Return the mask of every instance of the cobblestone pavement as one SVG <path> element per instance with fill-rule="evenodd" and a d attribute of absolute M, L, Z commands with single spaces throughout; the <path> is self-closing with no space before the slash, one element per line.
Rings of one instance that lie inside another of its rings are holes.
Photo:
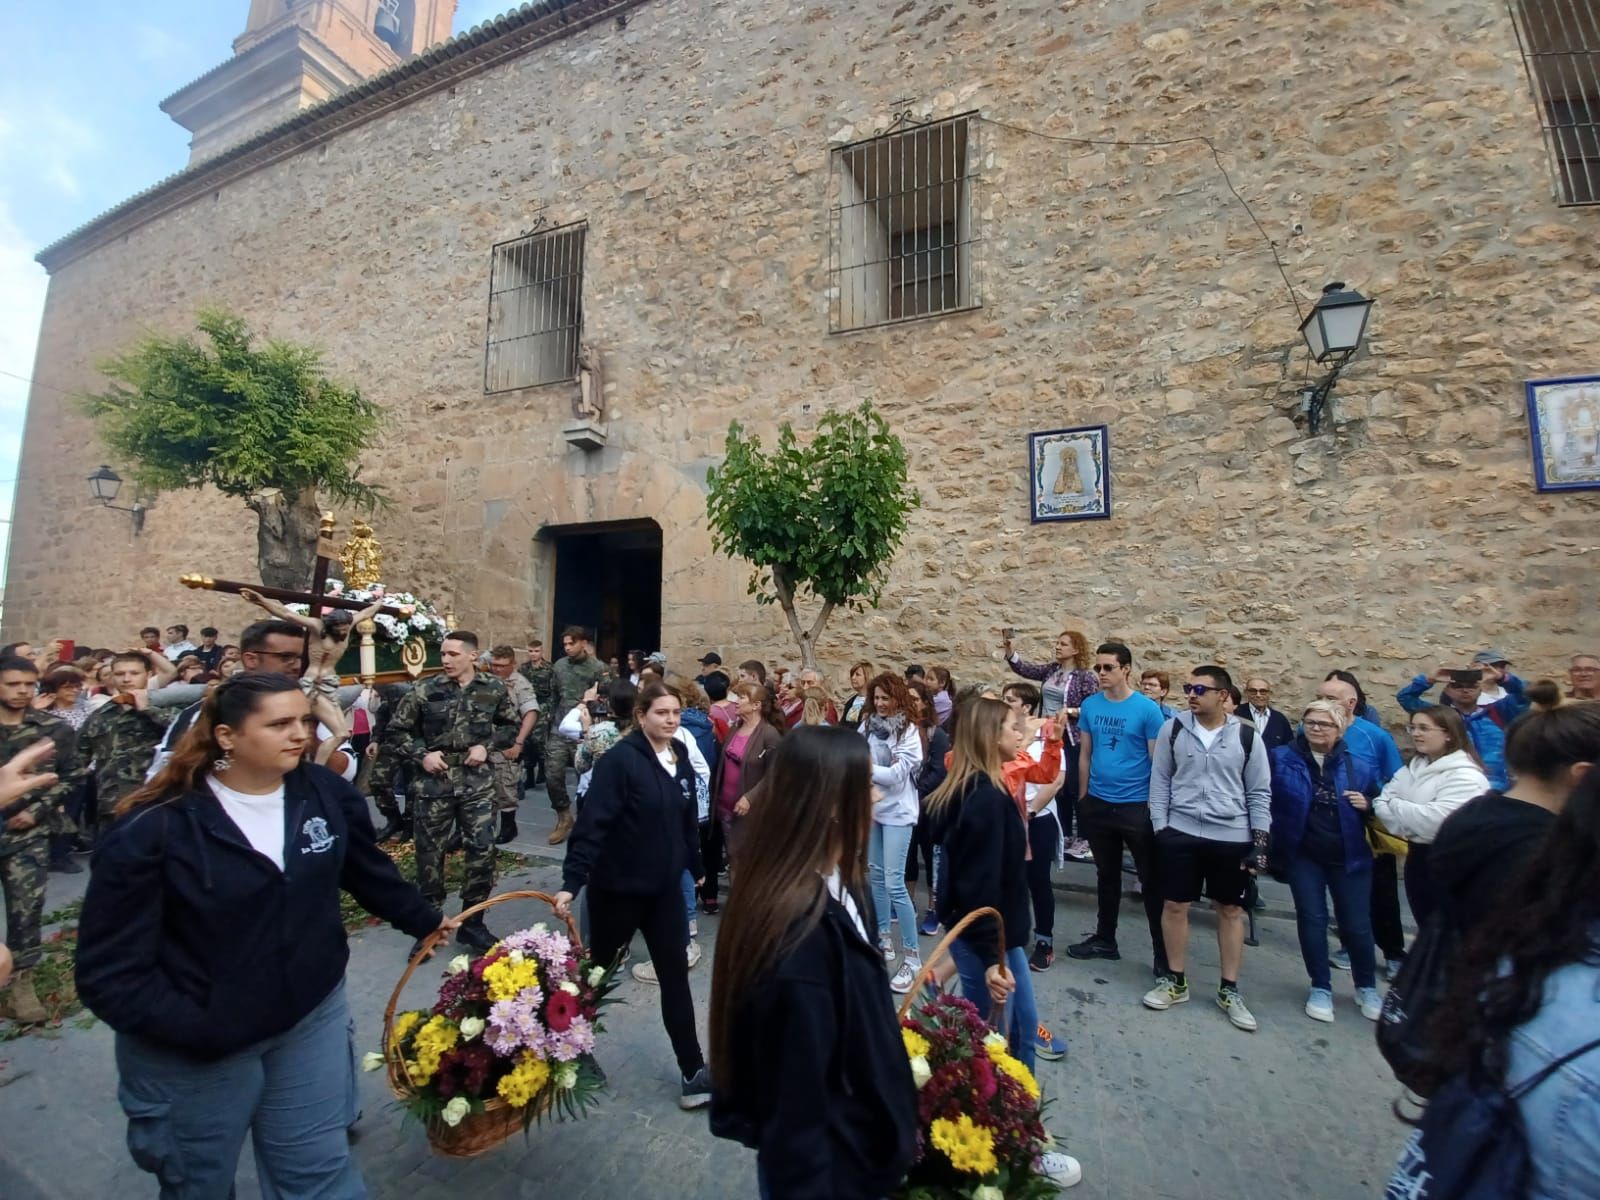
<path fill-rule="evenodd" d="M 1089 1200 L 1273 1200 L 1293 1196 L 1351 1200 L 1376 1196 L 1406 1132 L 1389 1111 L 1397 1090 L 1373 1046 L 1372 1027 L 1352 1007 L 1349 976 L 1335 973 L 1339 1018 L 1333 1026 L 1312 1022 L 1302 1014 L 1306 983 L 1295 939 L 1286 890 L 1269 884 L 1259 948 L 1247 950 L 1242 987 L 1262 1026 L 1256 1035 L 1235 1030 L 1211 1002 L 1218 962 L 1211 917 L 1196 910 L 1191 939 L 1192 1003 L 1161 1014 L 1144 1010 L 1138 1000 L 1150 982 L 1143 916 L 1133 900 L 1123 904 L 1121 962 L 1078 963 L 1062 955 L 1050 972 L 1033 976 L 1043 1020 L 1071 1043 L 1066 1061 L 1038 1064 L 1049 1105 L 1047 1124 L 1084 1165 L 1085 1182 L 1069 1194 Z M 704 1115 L 679 1112 L 675 1070 L 653 989 L 630 980 L 621 987 L 600 1052 L 612 1086 L 602 1107 L 584 1123 L 541 1127 L 476 1160 L 436 1159 L 385 1090 L 382 1072 L 362 1076 L 364 1115 L 355 1149 L 374 1197 L 440 1198 L 635 1197 L 665 1200 L 755 1196 L 753 1154 L 709 1136 Z M 7 1200 L 94 1200 L 155 1195 L 153 1180 L 133 1167 L 124 1148 L 109 1029 L 67 1026 L 56 1035 L 0 1043 L 0 1196 Z M 362 1050 L 378 1047 L 383 1007 L 403 967 L 409 939 L 385 927 L 353 936 L 348 986 Z M 559 881 L 542 792 L 524 803 L 524 834 L 512 848 L 539 857 L 502 885 L 553 890 Z M 1090 869 L 1070 864 L 1058 877 L 1057 941 L 1064 945 L 1093 923 Z M 700 917 L 705 959 L 691 976 L 703 1031 L 717 919 Z M 490 926 L 502 932 L 539 918 L 535 904 L 501 905 Z M 51 875 L 52 909 L 81 895 L 86 876 Z M 438 977 L 419 971 L 401 1004 L 423 1005 Z M 240 1168 L 240 1197 L 259 1195 L 248 1153 Z"/>

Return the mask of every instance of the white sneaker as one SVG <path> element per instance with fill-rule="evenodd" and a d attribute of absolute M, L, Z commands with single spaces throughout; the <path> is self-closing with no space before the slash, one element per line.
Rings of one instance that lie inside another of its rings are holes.
<path fill-rule="evenodd" d="M 886 962 L 892 963 L 896 957 L 893 941 L 888 938 L 880 938 L 879 948 Z"/>
<path fill-rule="evenodd" d="M 697 920 L 691 920 L 689 923 L 689 937 L 692 939 L 697 938 L 698 934 L 698 924 Z"/>
<path fill-rule="evenodd" d="M 646 961 L 632 965 L 630 972 L 633 979 L 639 982 L 651 985 L 660 985 L 652 962 Z"/>
<path fill-rule="evenodd" d="M 1074 1157 L 1054 1151 L 1043 1153 L 1035 1163 L 1035 1169 L 1057 1187 L 1063 1189 L 1075 1186 L 1083 1179 L 1081 1165 Z"/>
<path fill-rule="evenodd" d="M 905 994 L 910 991 L 917 975 L 921 968 L 921 964 L 907 959 L 902 961 L 899 968 L 890 981 L 891 991 L 897 994 Z"/>
<path fill-rule="evenodd" d="M 1226 1014 L 1235 1027 L 1248 1032 L 1255 1032 L 1258 1028 L 1257 1020 L 1248 1008 L 1237 990 L 1218 990 L 1216 1000 L 1217 1004 Z"/>
<path fill-rule="evenodd" d="M 1329 990 L 1321 988 L 1311 988 L 1304 1008 L 1306 1015 L 1314 1020 L 1331 1023 L 1335 1020 L 1332 994 Z"/>
<path fill-rule="evenodd" d="M 1383 1004 L 1381 995 L 1376 987 L 1357 988 L 1355 992 L 1356 999 L 1362 1016 L 1371 1021 L 1378 1021 L 1382 1013 Z"/>
<path fill-rule="evenodd" d="M 702 953 L 697 941 L 692 941 L 688 944 L 687 953 L 687 968 L 692 969 L 701 961 Z"/>

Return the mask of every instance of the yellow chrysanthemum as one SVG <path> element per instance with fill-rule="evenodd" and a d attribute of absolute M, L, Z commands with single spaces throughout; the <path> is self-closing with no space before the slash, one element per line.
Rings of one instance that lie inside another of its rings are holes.
<path fill-rule="evenodd" d="M 499 960 L 484 969 L 483 978 L 490 999 L 496 1001 L 514 999 L 525 989 L 536 985 L 538 981 L 537 966 L 533 959 L 527 958 L 517 961 L 507 957 Z"/>
<path fill-rule="evenodd" d="M 396 1019 L 392 1027 L 390 1041 L 390 1048 L 397 1048 L 422 1019 L 424 1015 L 421 1011 L 408 1011 L 400 1014 Z"/>
<path fill-rule="evenodd" d="M 931 1050 L 930 1043 L 923 1035 L 912 1029 L 902 1028 L 902 1038 L 909 1058 L 927 1057 Z"/>
<path fill-rule="evenodd" d="M 456 1046 L 459 1040 L 459 1031 L 456 1025 L 446 1017 L 435 1014 L 417 1033 L 412 1046 L 419 1072 L 413 1077 L 416 1083 L 423 1084 L 429 1081 L 438 1070 L 441 1058 L 448 1051 Z"/>
<path fill-rule="evenodd" d="M 548 1062 L 526 1051 L 519 1059 L 513 1070 L 501 1079 L 497 1086 L 497 1094 L 508 1103 L 517 1108 L 526 1107 L 547 1084 L 550 1074 Z"/>
<path fill-rule="evenodd" d="M 1037 1080 L 1024 1064 L 1004 1050 L 998 1051 L 991 1047 L 989 1051 L 990 1058 L 996 1068 L 1019 1082 L 1033 1099 L 1039 1099 L 1041 1092 Z"/>
<path fill-rule="evenodd" d="M 994 1151 L 993 1138 L 989 1131 L 975 1124 L 969 1116 L 962 1114 L 953 1121 L 943 1118 L 934 1119 L 930 1132 L 933 1145 L 946 1156 L 957 1171 L 981 1176 L 993 1173 L 998 1169 L 998 1161 Z"/>

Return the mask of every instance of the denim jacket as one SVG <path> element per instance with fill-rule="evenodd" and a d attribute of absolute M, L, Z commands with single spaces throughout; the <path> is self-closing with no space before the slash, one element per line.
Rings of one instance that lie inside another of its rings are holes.
<path fill-rule="evenodd" d="M 1572 1200 L 1600 1195 L 1600 1051 L 1599 1047 L 1566 1064 L 1519 1100 L 1534 1176 L 1527 1200 Z M 1510 1090 L 1549 1063 L 1600 1035 L 1600 933 L 1598 929 L 1587 960 L 1562 967 L 1546 981 L 1543 1004 L 1537 1014 L 1511 1034 L 1505 1084 Z"/>

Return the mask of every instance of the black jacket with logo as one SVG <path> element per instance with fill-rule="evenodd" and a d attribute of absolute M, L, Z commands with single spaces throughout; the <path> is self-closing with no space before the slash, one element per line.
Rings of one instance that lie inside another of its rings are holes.
<path fill-rule="evenodd" d="M 679 887 L 683 871 L 688 868 L 698 880 L 703 874 L 699 836 L 695 777 L 684 747 L 675 738 L 670 744 L 677 770 L 669 775 L 641 730 L 634 729 L 617 742 L 595 765 L 588 789 L 569 842 L 563 870 L 563 889 L 574 894 L 584 885 L 634 895 L 654 895 Z"/>
<path fill-rule="evenodd" d="M 416 938 L 434 930 L 442 918 L 377 845 L 364 799 L 352 786 L 324 767 L 304 763 L 285 776 L 284 870 L 253 848 L 207 787 L 140 808 L 111 827 L 96 850 L 79 928 L 76 969 L 77 989 L 86 1006 L 113 1029 L 201 1059 L 214 1059 L 289 1029 L 314 1009 L 341 982 L 349 956 L 338 896 L 346 890 L 365 908 Z"/>

